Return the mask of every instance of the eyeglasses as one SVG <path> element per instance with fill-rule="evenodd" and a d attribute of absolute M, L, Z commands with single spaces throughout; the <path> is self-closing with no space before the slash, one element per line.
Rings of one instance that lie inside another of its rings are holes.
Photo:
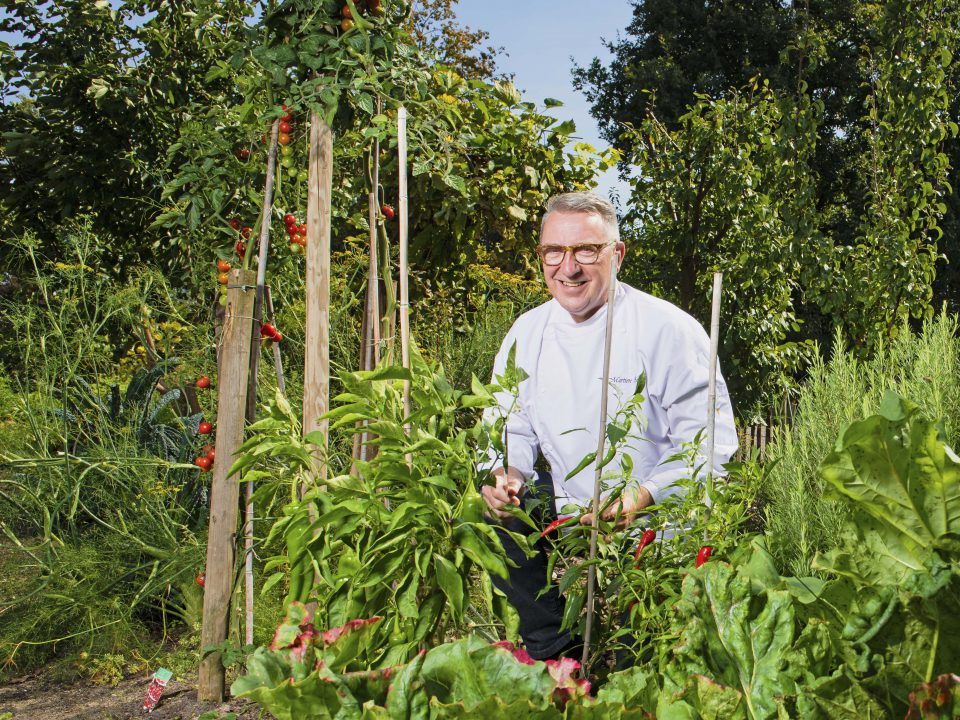
<path fill-rule="evenodd" d="M 561 264 L 567 252 L 572 252 L 576 262 L 581 265 L 588 265 L 596 263 L 602 251 L 614 243 L 601 244 L 586 244 L 574 246 L 546 245 L 537 245 L 536 250 L 545 266 L 557 266 Z"/>

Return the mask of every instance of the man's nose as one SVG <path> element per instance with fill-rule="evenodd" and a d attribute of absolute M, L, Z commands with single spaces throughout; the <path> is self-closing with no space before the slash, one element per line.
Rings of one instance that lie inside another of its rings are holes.
<path fill-rule="evenodd" d="M 573 250 L 566 250 L 563 257 L 560 268 L 564 275 L 570 276 L 579 272 L 580 271 L 580 267 L 575 258 Z"/>

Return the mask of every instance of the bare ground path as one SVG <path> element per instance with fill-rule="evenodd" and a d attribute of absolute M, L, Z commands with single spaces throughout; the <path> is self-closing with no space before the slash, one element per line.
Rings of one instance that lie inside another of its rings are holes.
<path fill-rule="evenodd" d="M 115 686 L 90 684 L 82 682 L 72 683 L 50 682 L 41 674 L 15 679 L 0 686 L 0 720 L 128 720 L 133 718 L 155 720 L 194 720 L 206 712 L 211 720 L 232 717 L 227 713 L 234 713 L 236 720 L 256 720 L 262 717 L 258 707 L 250 702 L 234 700 L 223 703 L 198 703 L 194 677 L 189 682 L 171 681 L 166 687 L 158 707 L 150 714 L 141 711 L 141 707 L 150 678 L 149 674 L 127 677 Z"/>

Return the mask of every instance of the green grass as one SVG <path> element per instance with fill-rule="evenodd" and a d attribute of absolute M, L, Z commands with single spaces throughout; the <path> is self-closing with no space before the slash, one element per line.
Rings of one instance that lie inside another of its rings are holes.
<path fill-rule="evenodd" d="M 918 404 L 928 417 L 943 419 L 950 444 L 956 447 L 960 418 L 960 342 L 957 338 L 958 322 L 955 316 L 942 314 L 935 319 L 927 322 L 919 334 L 904 331 L 870 360 L 860 360 L 838 340 L 834 345 L 837 349 L 829 360 L 817 359 L 801 392 L 794 425 L 777 433 L 767 461 L 772 463 L 763 492 L 767 505 L 767 525 L 773 550 L 782 572 L 800 576 L 811 575 L 810 564 L 817 552 L 836 545 L 845 518 L 843 505 L 822 498 L 823 487 L 818 468 L 849 422 L 877 413 L 884 392 L 889 389 Z"/>

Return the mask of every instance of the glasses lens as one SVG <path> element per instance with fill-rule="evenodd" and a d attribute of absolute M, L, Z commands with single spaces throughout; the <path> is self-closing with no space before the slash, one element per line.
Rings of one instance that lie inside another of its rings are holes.
<path fill-rule="evenodd" d="M 603 246 L 595 245 L 586 245 L 584 246 L 580 246 L 574 249 L 574 256 L 577 263 L 582 264 L 593 264 L 598 260 L 599 253 Z"/>
<path fill-rule="evenodd" d="M 545 247 L 541 252 L 541 256 L 543 261 L 546 265 L 553 266 L 561 264 L 565 253 L 564 248 L 554 247 Z"/>

